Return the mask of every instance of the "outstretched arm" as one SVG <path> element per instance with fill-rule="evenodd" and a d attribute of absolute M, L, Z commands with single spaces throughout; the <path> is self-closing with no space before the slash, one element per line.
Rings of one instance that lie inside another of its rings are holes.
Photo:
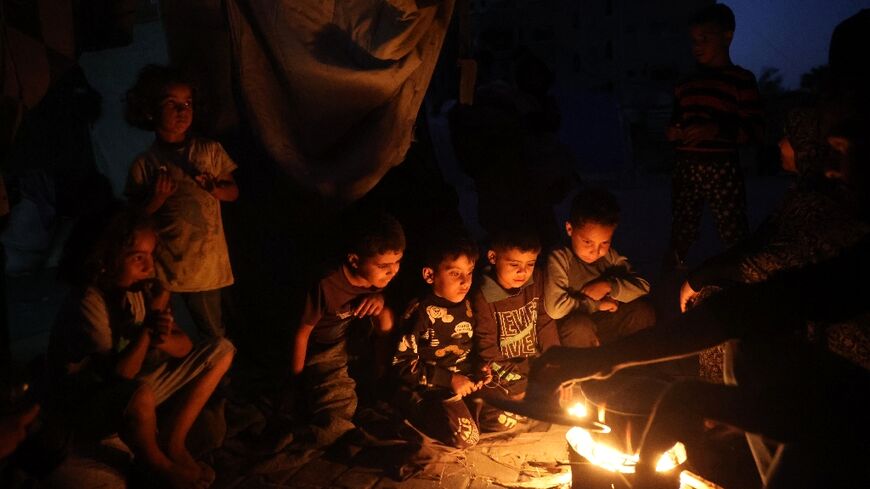
<path fill-rule="evenodd" d="M 834 259 L 801 269 L 783 272 L 762 283 L 734 287 L 712 297 L 696 308 L 667 323 L 645 330 L 600 348 L 584 350 L 583 355 L 577 355 L 574 349 L 562 347 L 550 349 L 532 365 L 531 378 L 543 385 L 555 387 L 564 382 L 576 379 L 603 378 L 622 368 L 686 357 L 727 340 L 752 335 L 774 335 L 799 327 L 807 320 L 838 321 L 867 310 L 861 287 L 830 287 L 831 283 L 840 284 L 859 283 L 870 271 L 870 240 L 865 240 Z"/>

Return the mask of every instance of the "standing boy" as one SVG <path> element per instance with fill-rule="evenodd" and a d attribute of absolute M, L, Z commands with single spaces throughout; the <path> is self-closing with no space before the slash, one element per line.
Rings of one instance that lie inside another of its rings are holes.
<path fill-rule="evenodd" d="M 763 129 L 762 108 L 756 80 L 752 73 L 732 63 L 729 50 L 735 27 L 734 13 L 725 4 L 714 4 L 699 11 L 690 22 L 692 52 L 698 63 L 698 69 L 675 87 L 675 107 L 666 137 L 677 145 L 672 186 L 672 228 L 670 248 L 665 260 L 666 269 L 682 267 L 692 244 L 697 240 L 704 201 L 708 202 L 721 239 L 727 245 L 732 245 L 748 235 L 745 188 L 737 151 L 739 145 L 761 141 Z"/>
<path fill-rule="evenodd" d="M 402 383 L 398 391 L 398 403 L 412 424 L 427 435 L 449 446 L 467 448 L 477 444 L 479 432 L 475 417 L 469 409 L 468 396 L 482 387 L 485 378 L 474 371 L 471 357 L 474 320 L 470 301 L 465 298 L 472 284 L 472 277 L 478 254 L 476 243 L 465 237 L 441 238 L 431 245 L 422 268 L 422 277 L 432 290 L 419 299 L 414 300 L 403 318 L 406 334 L 402 337 L 393 360 L 393 366 Z"/>
<path fill-rule="evenodd" d="M 321 446 L 330 444 L 344 433 L 354 428 L 352 419 L 358 405 L 354 380 L 348 376 L 347 338 L 349 325 L 357 318 L 370 318 L 378 333 L 385 334 L 393 328 L 393 313 L 385 304 L 381 292 L 398 272 L 405 246 L 405 238 L 401 225 L 391 216 L 384 214 L 360 215 L 353 223 L 348 242 L 345 261 L 314 284 L 307 294 L 303 313 L 294 336 L 290 374 L 295 378 L 303 374 L 304 386 L 313 419 L 311 427 L 316 443 Z"/>
<path fill-rule="evenodd" d="M 565 224 L 566 232 L 571 241 L 570 245 L 555 249 L 549 255 L 547 280 L 544 290 L 544 305 L 549 315 L 557 320 L 561 343 L 566 346 L 593 347 L 633 333 L 655 323 L 654 309 L 643 298 L 650 290 L 649 283 L 633 271 L 627 259 L 616 252 L 611 246 L 612 238 L 619 221 L 619 206 L 614 196 L 607 189 L 593 188 L 582 191 L 572 202 L 569 219 Z"/>
<path fill-rule="evenodd" d="M 539 237 L 529 228 L 519 226 L 495 231 L 486 255 L 491 266 L 482 274 L 480 287 L 472 294 L 472 306 L 477 322 L 474 336 L 476 349 L 481 360 L 488 365 L 497 388 L 486 390 L 485 395 L 497 395 L 519 400 L 525 394 L 530 359 L 539 355 L 548 348 L 560 344 L 555 322 L 544 310 L 543 303 L 544 273 L 534 268 L 541 249 Z M 483 431 L 495 431 L 508 429 L 516 425 L 516 419 L 513 415 L 495 410 L 485 405 L 479 419 L 480 426 Z"/>

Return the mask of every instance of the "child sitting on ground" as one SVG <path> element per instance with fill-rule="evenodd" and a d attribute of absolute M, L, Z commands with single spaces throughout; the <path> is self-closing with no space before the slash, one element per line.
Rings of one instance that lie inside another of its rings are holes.
<path fill-rule="evenodd" d="M 313 416 L 310 427 L 317 446 L 327 445 L 355 427 L 352 421 L 357 406 L 356 383 L 348 374 L 347 336 L 350 323 L 356 318 L 371 318 L 377 332 L 384 336 L 393 327 L 393 313 L 385 304 L 382 292 L 398 272 L 405 247 L 405 237 L 401 225 L 393 217 L 386 214 L 362 214 L 351 221 L 345 263 L 330 271 L 311 287 L 306 297 L 303 313 L 295 332 L 291 356 L 291 377 L 303 380 L 310 411 Z"/>
<path fill-rule="evenodd" d="M 530 227 L 515 225 L 497 230 L 491 237 L 487 256 L 490 266 L 482 275 L 479 288 L 472 294 L 472 307 L 476 322 L 474 342 L 478 356 L 490 370 L 496 388 L 487 388 L 484 397 L 495 396 L 521 399 L 525 392 L 530 359 L 537 356 L 550 347 L 560 344 L 555 322 L 543 308 L 544 273 L 535 267 L 541 247 L 538 237 Z M 478 419 L 481 431 L 498 431 L 512 428 L 517 422 L 516 416 L 485 404 Z"/>
<path fill-rule="evenodd" d="M 557 320 L 562 346 L 593 347 L 633 333 L 654 324 L 655 320 L 654 308 L 643 298 L 650 291 L 649 283 L 633 271 L 627 259 L 616 252 L 610 245 L 619 220 L 619 206 L 614 196 L 604 188 L 591 188 L 580 192 L 572 202 L 569 219 L 564 225 L 571 244 L 553 250 L 548 257 L 548 273 L 544 293 L 544 304 L 547 312 Z"/>
<path fill-rule="evenodd" d="M 431 292 L 413 301 L 402 319 L 403 330 L 408 332 L 401 339 L 393 361 L 395 373 L 403 381 L 397 396 L 398 403 L 412 424 L 425 434 L 447 445 L 459 448 L 467 448 L 477 444 L 479 433 L 475 417 L 467 404 L 468 396 L 482 387 L 486 377 L 475 371 L 471 357 L 474 322 L 470 301 L 465 298 L 472 284 L 472 277 L 478 254 L 476 243 L 463 236 L 441 238 L 438 242 L 431 244 L 422 268 L 422 276 L 425 282 L 431 285 Z"/>
<path fill-rule="evenodd" d="M 210 339 L 196 346 L 176 324 L 168 307 L 169 293 L 161 283 L 153 279 L 154 270 L 152 254 L 158 240 L 150 220 L 135 212 L 126 212 L 115 218 L 102 237 L 92 259 L 93 279 L 84 290 L 70 296 L 60 313 L 49 340 L 48 358 L 57 408 L 69 416 L 78 440 L 99 439 L 117 431 L 146 469 L 153 472 L 174 488 L 205 488 L 215 478 L 209 466 L 195 460 L 184 444 L 191 426 L 231 364 L 235 349 L 227 339 Z M 171 397 L 175 405 L 168 419 L 158 419 L 155 408 Z M 161 429 L 158 439 L 158 421 Z"/>

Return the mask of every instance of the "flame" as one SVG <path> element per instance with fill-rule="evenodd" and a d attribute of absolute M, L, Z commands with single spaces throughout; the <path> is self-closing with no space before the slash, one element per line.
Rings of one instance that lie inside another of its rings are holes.
<path fill-rule="evenodd" d="M 634 472 L 639 459 L 638 454 L 628 455 L 603 443 L 596 442 L 589 431 L 575 426 L 567 432 L 566 437 L 571 447 L 590 462 L 608 471 L 630 474 Z M 667 472 L 675 468 L 686 460 L 685 446 L 678 442 L 661 456 L 656 465 L 656 470 L 660 472 Z"/>
<path fill-rule="evenodd" d="M 567 409 L 568 414 L 580 418 L 584 418 L 588 415 L 588 411 L 584 403 L 576 403 Z"/>
<path fill-rule="evenodd" d="M 679 479 L 680 483 L 680 489 L 722 489 L 722 487 L 704 479 L 699 476 L 688 471 L 685 470 L 680 473 Z"/>

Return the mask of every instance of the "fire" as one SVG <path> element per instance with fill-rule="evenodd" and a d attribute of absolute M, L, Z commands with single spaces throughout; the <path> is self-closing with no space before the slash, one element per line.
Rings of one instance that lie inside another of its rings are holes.
<path fill-rule="evenodd" d="M 575 426 L 567 432 L 566 437 L 571 447 L 590 462 L 606 470 L 628 474 L 634 473 L 639 459 L 638 454 L 626 454 L 603 443 L 595 441 L 589 431 Z M 660 472 L 666 472 L 674 469 L 687 460 L 685 446 L 678 442 L 661 456 L 656 465 L 656 470 Z M 568 413 L 574 416 L 583 417 L 589 415 L 584 403 L 579 403 L 568 408 Z M 603 420 L 603 411 L 599 409 L 598 414 L 599 420 Z"/>

